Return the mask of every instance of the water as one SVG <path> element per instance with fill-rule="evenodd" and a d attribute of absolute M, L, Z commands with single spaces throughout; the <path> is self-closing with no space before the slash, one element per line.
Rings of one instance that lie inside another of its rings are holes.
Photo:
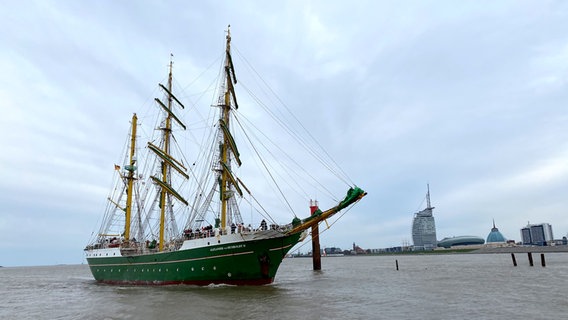
<path fill-rule="evenodd" d="M 208 287 L 176 286 L 152 287 L 98 285 L 92 278 L 86 265 L 6 268 L 0 268 L 0 319 L 280 319 L 552 319 L 565 319 L 568 308 L 568 253 L 546 254 L 546 268 L 540 267 L 540 257 L 535 255 L 535 267 L 529 267 L 526 254 L 516 254 L 518 267 L 513 267 L 510 254 L 476 254 L 397 256 L 340 257 L 322 258 L 322 272 L 311 271 L 311 259 L 305 258 L 285 259 L 273 285 L 256 287 L 212 286 Z M 399 272 L 395 267 L 395 259 L 399 264 Z"/>

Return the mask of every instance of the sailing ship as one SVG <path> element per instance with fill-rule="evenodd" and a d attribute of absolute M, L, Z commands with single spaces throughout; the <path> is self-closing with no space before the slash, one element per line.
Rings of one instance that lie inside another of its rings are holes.
<path fill-rule="evenodd" d="M 215 122 L 211 152 L 200 154 L 208 164 L 207 173 L 199 177 L 181 154 L 174 134 L 187 128 L 175 111 L 186 107 L 173 93 L 172 78 L 173 63 L 170 61 L 167 85 L 158 84 L 164 98 L 154 100 L 162 118 L 158 123 L 157 138 L 141 146 L 137 138 L 138 116 L 133 114 L 123 166 L 115 165 L 116 185 L 109 197 L 101 227 L 85 249 L 86 259 L 94 278 L 99 282 L 113 284 L 153 285 L 182 284 L 202 285 L 217 284 L 246 285 L 262 285 L 272 283 L 282 260 L 295 244 L 303 240 L 311 227 L 359 201 L 367 193 L 356 186 L 350 187 L 346 196 L 333 207 L 324 211 L 318 209 L 305 219 L 295 217 L 287 224 L 267 223 L 264 218 L 257 229 L 245 224 L 240 213 L 238 200 L 251 191 L 235 173 L 235 168 L 241 166 L 241 159 L 232 131 L 232 115 L 238 107 L 235 91 L 236 79 L 231 53 L 231 34 L 227 29 L 224 59 L 217 106 L 219 110 Z"/>

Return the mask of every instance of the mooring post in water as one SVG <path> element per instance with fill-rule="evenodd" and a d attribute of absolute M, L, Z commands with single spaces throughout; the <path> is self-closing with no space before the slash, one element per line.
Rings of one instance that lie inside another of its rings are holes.
<path fill-rule="evenodd" d="M 319 240 L 319 224 L 315 224 L 311 229 L 312 239 L 312 250 L 313 266 L 313 270 L 321 270 L 321 254 Z M 310 200 L 310 210 L 312 215 L 319 209 L 317 200 Z"/>
<path fill-rule="evenodd" d="M 545 267 L 546 265 L 544 253 L 541 253 L 541 263 L 542 267 Z"/>
<path fill-rule="evenodd" d="M 398 272 L 399 269 L 398 260 L 395 260 L 396 265 L 396 269 Z"/>
<path fill-rule="evenodd" d="M 532 253 L 530 252 L 528 252 L 529 265 L 532 267 L 534 264 L 533 265 L 533 260 Z"/>
<path fill-rule="evenodd" d="M 517 265 L 516 259 L 514 253 L 511 253 L 512 260 L 513 262 L 513 266 L 516 267 Z"/>

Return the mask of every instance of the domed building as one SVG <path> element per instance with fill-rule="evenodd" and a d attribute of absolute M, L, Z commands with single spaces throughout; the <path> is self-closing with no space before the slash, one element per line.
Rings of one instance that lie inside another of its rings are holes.
<path fill-rule="evenodd" d="M 501 233 L 495 225 L 494 219 L 493 221 L 493 228 L 492 228 L 490 233 L 488 234 L 486 243 L 488 244 L 495 243 L 504 243 L 507 241 L 506 239 Z"/>

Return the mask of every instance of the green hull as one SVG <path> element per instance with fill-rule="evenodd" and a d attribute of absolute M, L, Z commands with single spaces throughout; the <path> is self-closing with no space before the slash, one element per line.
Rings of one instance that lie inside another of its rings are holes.
<path fill-rule="evenodd" d="M 122 256 L 103 256 L 93 257 L 93 252 L 87 254 L 87 260 L 92 273 L 95 279 L 100 282 L 114 284 L 158 285 L 179 284 L 207 285 L 212 284 L 259 285 L 272 283 L 283 258 L 294 245 L 300 241 L 300 232 L 295 234 L 259 240 L 253 240 L 206 246 L 197 248 L 140 255 Z"/>

